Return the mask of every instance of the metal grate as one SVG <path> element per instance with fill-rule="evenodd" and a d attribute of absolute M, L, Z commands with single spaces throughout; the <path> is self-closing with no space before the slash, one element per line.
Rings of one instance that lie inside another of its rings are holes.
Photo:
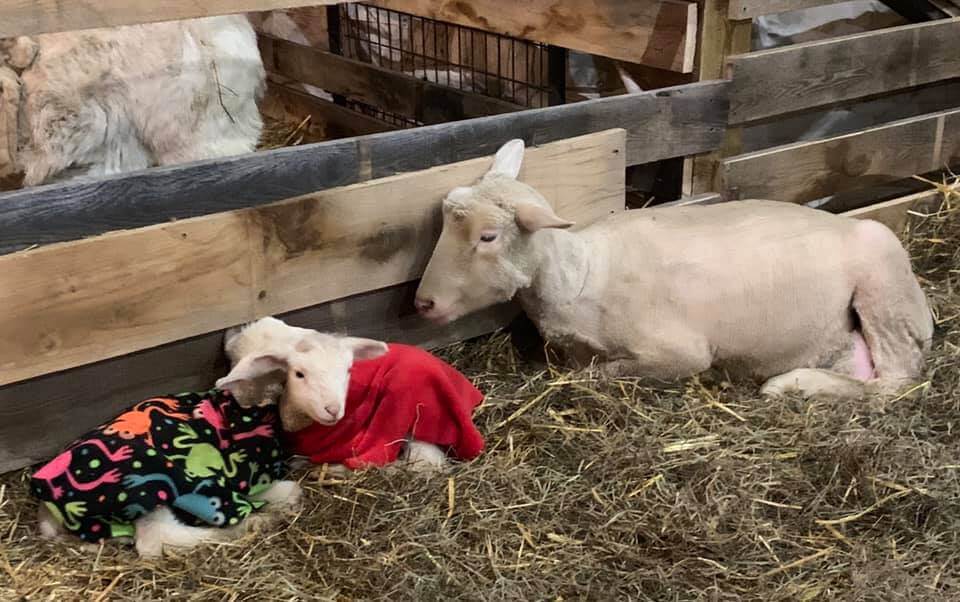
<path fill-rule="evenodd" d="M 339 52 L 347 57 L 405 73 L 433 83 L 508 101 L 530 109 L 556 104 L 556 81 L 551 87 L 551 66 L 556 73 L 557 59 L 551 60 L 551 47 L 546 45 L 360 3 L 339 5 Z"/>

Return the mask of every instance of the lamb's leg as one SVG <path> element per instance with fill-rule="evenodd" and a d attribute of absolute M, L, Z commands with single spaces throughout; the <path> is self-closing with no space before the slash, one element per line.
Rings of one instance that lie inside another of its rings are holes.
<path fill-rule="evenodd" d="M 295 481 L 287 480 L 274 481 L 265 491 L 251 497 L 259 501 L 267 502 L 266 510 L 283 510 L 296 508 L 300 503 L 302 492 L 300 485 Z"/>
<path fill-rule="evenodd" d="M 168 507 L 160 507 L 135 521 L 135 546 L 140 556 L 147 558 L 157 557 L 162 554 L 164 547 L 191 548 L 203 543 L 231 541 L 239 537 L 245 527 L 242 523 L 236 527 L 218 528 L 188 526 L 180 522 Z"/>
<path fill-rule="evenodd" d="M 42 537 L 46 539 L 60 540 L 64 538 L 66 531 L 62 524 L 58 521 L 44 504 L 40 504 L 37 517 L 39 530 Z"/>
<path fill-rule="evenodd" d="M 404 453 L 405 467 L 415 472 L 430 472 L 443 470 L 447 465 L 447 458 L 445 453 L 438 447 L 432 444 L 414 440 L 410 440 L 407 444 Z"/>

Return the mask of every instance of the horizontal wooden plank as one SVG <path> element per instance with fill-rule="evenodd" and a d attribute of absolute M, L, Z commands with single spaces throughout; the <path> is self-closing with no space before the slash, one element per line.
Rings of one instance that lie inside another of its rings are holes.
<path fill-rule="evenodd" d="M 844 191 L 870 187 L 957 164 L 960 160 L 960 110 L 951 110 L 899 121 L 862 131 L 817 141 L 793 144 L 741 155 L 725 160 L 722 166 L 725 198 L 766 198 L 797 203 L 812 201 Z"/>
<path fill-rule="evenodd" d="M 521 106 L 497 99 L 436 84 L 373 65 L 336 55 L 326 51 L 264 35 L 260 35 L 260 48 L 264 63 L 268 70 L 297 81 L 319 87 L 329 92 L 364 102 L 388 112 L 403 115 L 427 124 L 443 123 L 473 117 L 519 111 Z"/>
<path fill-rule="evenodd" d="M 893 231 L 898 233 L 902 232 L 907 223 L 910 211 L 935 211 L 944 197 L 938 190 L 929 190 L 842 213 L 844 215 L 861 219 L 871 219 L 885 224 Z"/>
<path fill-rule="evenodd" d="M 482 158 L 308 195 L 257 208 L 222 213 L 0 256 L 0 341 L 0 384 L 6 384 L 207 333 L 266 315 L 278 314 L 417 279 L 424 270 L 440 228 L 440 200 L 454 187 L 474 182 L 490 167 L 490 158 Z M 624 131 L 612 130 L 529 149 L 521 177 L 551 200 L 560 215 L 584 224 L 624 208 Z"/>
<path fill-rule="evenodd" d="M 673 207 L 697 205 L 708 205 L 723 202 L 723 198 L 720 193 L 712 192 L 708 192 L 695 195 L 683 197 L 677 200 L 659 204 L 655 207 Z"/>
<path fill-rule="evenodd" d="M 733 56 L 728 59 L 729 76 L 732 80 L 730 123 L 737 124 L 935 82 L 960 77 L 960 53 L 956 52 L 956 42 L 960 37 L 960 18 L 956 18 L 892 28 Z"/>
<path fill-rule="evenodd" d="M 260 105 L 262 114 L 298 121 L 310 117 L 310 125 L 304 128 L 318 139 L 333 139 L 396 130 L 396 126 L 317 97 L 278 82 L 271 78 L 268 82 L 268 92 Z"/>
<path fill-rule="evenodd" d="M 751 19 L 755 17 L 815 7 L 841 3 L 848 0 L 730 0 L 728 15 L 731 20 Z"/>
<path fill-rule="evenodd" d="M 469 27 L 555 45 L 588 53 L 685 73 L 692 72 L 696 45 L 697 19 L 697 3 L 680 0 L 645 0 L 641 2 L 625 2 L 621 0 L 594 0 L 588 3 L 577 0 L 528 0 L 524 2 L 507 2 L 500 0 L 470 0 L 455 2 L 435 0 L 374 0 L 374 4 L 392 9 Z"/>
<path fill-rule="evenodd" d="M 74 438 L 106 420 L 137 400 L 150 396 L 206 389 L 227 372 L 227 363 L 222 352 L 222 331 L 10 385 L 0 387 L 0 473 L 21 468 L 51 456 Z M 412 308 L 417 282 L 412 282 L 320 305 L 279 316 L 292 325 L 432 348 L 486 334 L 506 325 L 520 310 L 513 304 L 501 305 L 441 328 L 418 317 Z"/>
<path fill-rule="evenodd" d="M 192 0 L 171 0 L 164 2 L 148 0 L 72 0 L 65 2 L 61 0 L 4 0 L 0 5 L 0 38 L 60 31 L 67 31 L 164 21 L 297 7 L 337 4 L 339 0 L 206 0 L 199 2 Z"/>
<path fill-rule="evenodd" d="M 633 165 L 717 149 L 722 139 L 728 110 L 727 95 L 728 82 L 714 81 L 424 127 L 155 169 L 92 180 L 88 179 L 0 194 L 0 254 L 36 245 L 76 239 L 107 232 L 260 205 L 289 197 L 386 176 L 488 155 L 510 138 L 522 138 L 532 146 L 612 128 L 627 128 L 626 164 Z"/>

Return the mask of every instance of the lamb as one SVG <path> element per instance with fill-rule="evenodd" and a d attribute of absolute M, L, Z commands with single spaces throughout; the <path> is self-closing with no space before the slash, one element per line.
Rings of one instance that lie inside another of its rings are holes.
<path fill-rule="evenodd" d="M 0 41 L 0 68 L 20 72 L 17 167 L 24 172 L 23 185 L 31 186 L 81 175 L 102 175 L 253 152 L 263 128 L 257 102 L 265 92 L 265 72 L 252 26 L 245 15 L 230 15 L 179 21 L 46 34 Z"/>
<path fill-rule="evenodd" d="M 285 468 L 275 407 L 243 407 L 229 392 L 214 390 L 144 399 L 112 420 L 84 434 L 30 477 L 30 492 L 41 501 L 38 518 L 41 536 L 62 539 L 68 532 L 91 544 L 106 538 L 132 539 L 141 557 L 158 557 L 166 547 L 192 547 L 203 543 L 235 540 L 249 528 L 253 511 L 266 503 L 271 511 L 297 507 L 301 489 L 296 481 L 280 480 Z"/>
<path fill-rule="evenodd" d="M 469 460 L 480 454 L 485 443 L 472 421 L 472 413 L 484 397 L 461 373 L 432 355 L 415 347 L 333 335 L 290 326 L 271 316 L 226 333 L 225 348 L 234 368 L 216 386 L 236 391 L 239 398 L 254 402 L 283 392 L 280 408 L 286 443 L 294 453 L 307 457 L 313 464 L 327 464 L 333 473 L 391 465 L 399 459 L 403 466 L 420 471 L 442 470 L 447 464 L 447 450 L 458 459 Z"/>
<path fill-rule="evenodd" d="M 932 315 L 903 247 L 893 232 L 878 222 L 848 218 L 805 207 L 765 200 L 750 200 L 698 207 L 655 208 L 613 215 L 575 231 L 536 190 L 518 180 L 524 149 L 523 140 L 512 140 L 499 149 L 488 173 L 475 185 L 453 188 L 442 203 L 443 229 L 417 291 L 415 306 L 426 317 L 442 324 L 515 296 L 548 342 L 566 354 L 573 365 L 582 367 L 595 360 L 603 374 L 669 378 L 689 376 L 715 367 L 735 376 L 766 380 L 760 392 L 771 397 L 794 391 L 806 396 L 856 397 L 868 393 L 892 393 L 922 375 L 933 332 Z"/>

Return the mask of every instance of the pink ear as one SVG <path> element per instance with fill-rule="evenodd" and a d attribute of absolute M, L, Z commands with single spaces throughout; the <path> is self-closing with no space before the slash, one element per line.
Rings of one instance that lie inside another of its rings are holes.
<path fill-rule="evenodd" d="M 532 202 L 523 202 L 516 205 L 516 222 L 522 229 L 532 233 L 544 228 L 568 228 L 574 225 L 574 222 L 564 220 L 557 216 L 551 208 L 547 206 Z"/>
<path fill-rule="evenodd" d="M 366 360 L 373 359 L 380 357 L 388 352 L 388 347 L 386 343 L 370 339 L 351 337 L 345 337 L 344 342 L 352 349 L 355 360 Z"/>

